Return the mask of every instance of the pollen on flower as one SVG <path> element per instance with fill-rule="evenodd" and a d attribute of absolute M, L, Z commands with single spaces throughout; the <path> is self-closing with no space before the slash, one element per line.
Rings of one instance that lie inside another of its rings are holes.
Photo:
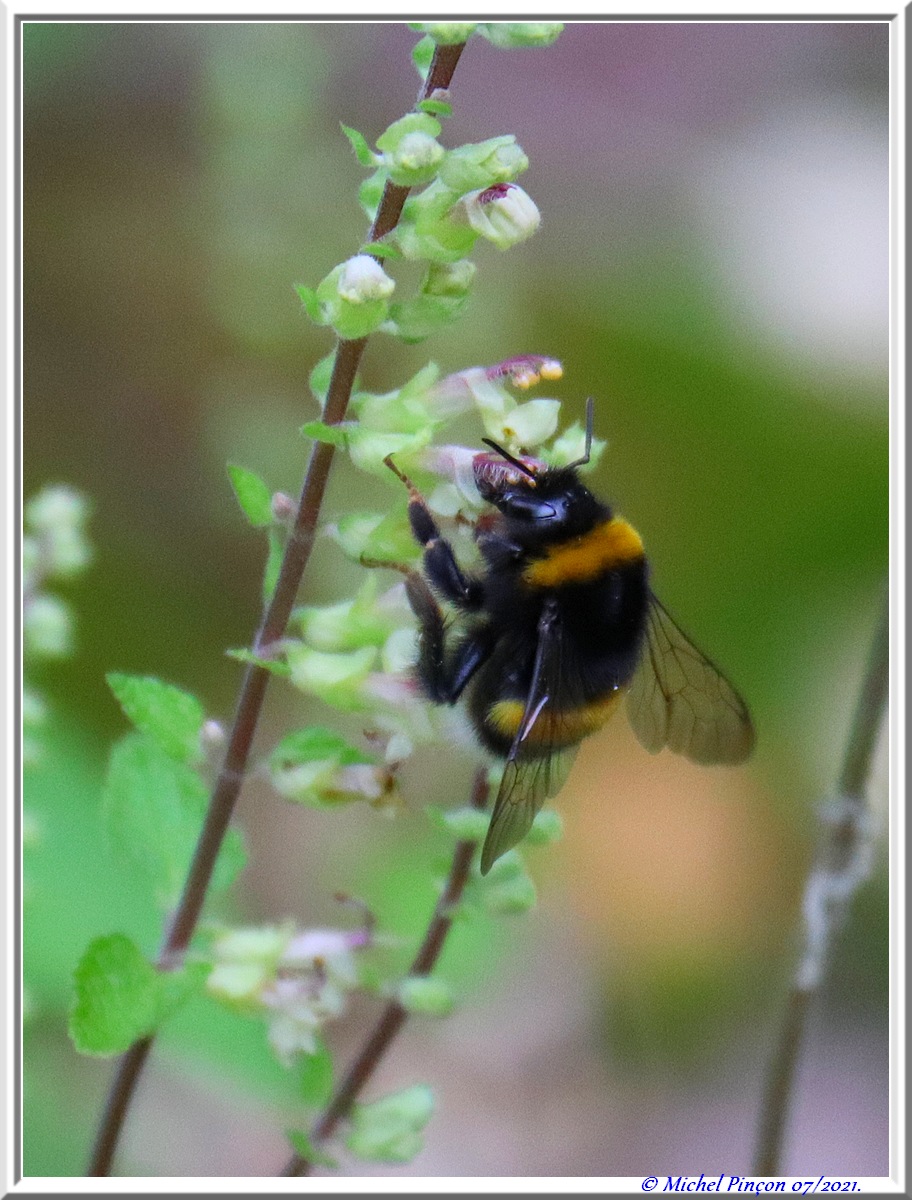
<path fill-rule="evenodd" d="M 491 380 L 502 378 L 509 379 L 516 388 L 526 390 L 538 383 L 541 379 L 554 380 L 561 378 L 563 373 L 562 366 L 558 360 L 534 355 L 524 355 L 511 358 L 486 369 L 486 377 Z"/>

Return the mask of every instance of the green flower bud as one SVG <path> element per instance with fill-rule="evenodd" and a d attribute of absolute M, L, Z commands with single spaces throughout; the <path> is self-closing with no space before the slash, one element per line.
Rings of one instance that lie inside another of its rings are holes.
<path fill-rule="evenodd" d="M 402 980 L 397 991 L 397 997 L 401 1005 L 411 1014 L 438 1017 L 445 1017 L 453 1011 L 454 999 L 448 986 L 441 981 L 425 977 L 413 976 Z"/>
<path fill-rule="evenodd" d="M 495 46 L 501 48 L 546 47 L 553 43 L 563 31 L 563 23 L 551 22 L 530 22 L 526 23 L 504 22 L 492 22 L 478 24 L 477 32 Z"/>
<path fill-rule="evenodd" d="M 404 505 L 398 505 L 385 514 L 361 512 L 346 514 L 336 524 L 328 526 L 325 531 L 341 548 L 348 558 L 356 562 L 366 558 L 382 561 L 411 562 L 418 558 L 419 550 L 409 529 Z"/>
<path fill-rule="evenodd" d="M 354 339 L 366 336 L 378 328 L 387 317 L 389 309 L 389 298 L 396 284 L 385 272 L 380 264 L 368 254 L 357 255 L 336 267 L 321 282 L 315 292 L 325 323 L 330 324 L 341 338 Z"/>
<path fill-rule="evenodd" d="M 476 232 L 494 244 L 498 249 L 505 250 L 533 235 L 540 224 L 540 213 L 532 199 L 516 184 L 500 184 L 469 194 L 461 201 L 470 225 Z"/>
<path fill-rule="evenodd" d="M 467 259 L 463 259 L 450 263 L 431 263 L 421 287 L 422 293 L 429 296 L 460 298 L 469 293 L 477 269 L 474 263 Z"/>
<path fill-rule="evenodd" d="M 411 113 L 391 124 L 377 140 L 377 145 L 384 153 L 384 164 L 393 183 L 410 187 L 429 182 L 434 176 L 445 155 L 444 148 L 435 140 L 442 130 L 439 122 L 427 113 Z"/>
<path fill-rule="evenodd" d="M 23 622 L 23 640 L 24 652 L 46 657 L 59 657 L 67 655 L 72 647 L 72 620 L 67 606 L 57 597 L 45 594 L 40 594 L 33 597 L 24 609 Z"/>
<path fill-rule="evenodd" d="M 459 196 L 473 190 L 483 189 L 499 183 L 513 182 L 529 166 L 529 161 L 513 135 L 501 135 L 476 144 L 467 144 L 449 151 L 439 173 L 441 184 Z"/>
<path fill-rule="evenodd" d="M 421 1150 L 423 1143 L 420 1133 L 431 1117 L 434 1107 L 433 1094 L 427 1085 L 417 1085 L 369 1104 L 356 1104 L 352 1113 L 351 1128 L 345 1143 L 351 1152 L 365 1160 L 398 1163 L 408 1162 Z"/>
<path fill-rule="evenodd" d="M 425 427 L 413 434 L 385 433 L 363 428 L 358 425 L 348 435 L 348 448 L 352 461 L 359 469 L 376 474 L 384 479 L 390 474 L 383 460 L 392 454 L 398 458 L 403 455 L 407 456 L 414 453 L 430 443 L 433 435 L 433 426 L 428 422 Z"/>
<path fill-rule="evenodd" d="M 306 642 L 315 649 L 332 652 L 352 650 L 365 646 L 382 646 L 392 631 L 408 619 L 408 608 L 404 601 L 397 608 L 388 603 L 381 608 L 378 602 L 379 581 L 376 574 L 366 573 L 366 579 L 356 596 L 350 600 L 327 606 L 307 606 L 297 609 L 293 615 Z M 401 588 L 395 594 L 401 596 Z"/>
<path fill-rule="evenodd" d="M 327 653 L 315 650 L 301 644 L 289 646 L 286 652 L 292 683 L 302 690 L 343 711 L 358 711 L 366 706 L 363 686 L 376 662 L 377 650 L 369 646 L 346 653 Z"/>
<path fill-rule="evenodd" d="M 416 32 L 421 33 L 432 38 L 437 45 L 450 45 L 461 44 L 467 41 L 476 28 L 476 23 L 454 23 L 424 22 L 420 23 L 410 23 L 410 28 Z"/>
<path fill-rule="evenodd" d="M 338 293 L 341 299 L 355 305 L 368 304 L 375 301 L 387 299 L 394 291 L 395 283 L 384 271 L 381 265 L 369 255 L 355 255 L 344 263 L 338 281 Z"/>
<path fill-rule="evenodd" d="M 443 147 L 433 138 L 423 133 L 416 132 L 405 136 L 388 161 L 389 172 L 392 182 L 401 186 L 414 186 L 429 182 L 434 176 L 445 155 Z"/>

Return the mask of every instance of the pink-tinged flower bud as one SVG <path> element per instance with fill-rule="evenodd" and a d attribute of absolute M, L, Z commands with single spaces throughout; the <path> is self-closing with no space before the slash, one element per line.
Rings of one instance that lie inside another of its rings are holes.
<path fill-rule="evenodd" d="M 539 226 L 541 218 L 538 208 L 525 191 L 516 184 L 500 183 L 467 195 L 461 201 L 470 225 L 476 232 L 503 251 L 533 235 Z"/>
<path fill-rule="evenodd" d="M 290 520 L 295 516 L 296 510 L 296 505 L 294 500 L 286 494 L 281 492 L 277 492 L 273 494 L 271 501 L 271 509 L 273 517 L 278 521 L 283 523 Z"/>

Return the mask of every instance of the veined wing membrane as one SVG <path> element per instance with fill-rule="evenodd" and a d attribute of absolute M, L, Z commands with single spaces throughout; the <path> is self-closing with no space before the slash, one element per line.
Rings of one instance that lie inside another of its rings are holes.
<path fill-rule="evenodd" d="M 507 758 L 482 852 L 480 870 L 485 875 L 495 861 L 524 838 L 545 800 L 559 789 L 565 777 L 570 755 L 555 752 L 554 746 L 561 745 L 559 715 L 551 711 L 549 704 L 552 695 L 559 694 L 559 633 L 555 608 L 547 604 L 539 622 L 535 662 L 521 720 Z"/>
<path fill-rule="evenodd" d="M 700 764 L 737 764 L 748 758 L 754 744 L 754 730 L 746 704 L 723 674 L 687 637 L 654 595 L 650 595 L 645 645 L 627 697 L 628 719 L 642 745 L 654 754 L 666 746 Z"/>

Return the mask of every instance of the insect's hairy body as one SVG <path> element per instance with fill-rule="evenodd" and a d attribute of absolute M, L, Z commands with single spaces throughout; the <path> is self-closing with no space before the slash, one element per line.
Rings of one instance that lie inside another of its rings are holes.
<path fill-rule="evenodd" d="M 649 588 L 647 560 L 637 531 L 585 488 L 575 468 L 590 459 L 592 404 L 587 407 L 586 456 L 571 466 L 555 469 L 528 457 L 516 457 L 489 441 L 494 453 L 474 456 L 473 474 L 482 498 L 493 507 L 476 523 L 476 539 L 484 566 L 478 574 L 464 572 L 421 494 L 388 458 L 387 463 L 409 489 L 409 517 L 414 536 L 423 549 L 423 571 L 399 565 L 419 628 L 416 676 L 427 697 L 435 703 L 454 704 L 467 692 L 468 711 L 480 743 L 505 764 L 480 862 L 482 873 L 525 836 L 543 802 L 558 791 L 564 753 L 606 722 L 626 693 L 628 718 L 641 744 L 653 754 L 666 746 L 702 764 L 742 762 L 753 750 L 754 732 L 747 706 L 719 669 L 685 635 Z M 457 614 L 455 629 L 445 616 L 438 599 L 450 604 Z"/>
<path fill-rule="evenodd" d="M 472 684 L 467 708 L 480 740 L 493 753 L 505 758 L 509 753 L 530 687 L 535 666 L 539 622 L 546 605 L 553 611 L 553 660 L 547 709 L 547 737 L 527 737 L 520 752 L 524 758 L 541 757 L 577 742 L 607 720 L 613 706 L 604 702 L 628 683 L 636 667 L 642 642 L 647 604 L 647 563 L 636 533 L 584 487 L 574 471 L 543 470 L 527 481 L 520 477 L 507 492 L 492 494 L 493 503 L 506 507 L 481 523 L 477 540 L 485 563 L 483 621 L 493 649 Z M 477 626 L 468 636 L 478 636 Z"/>

